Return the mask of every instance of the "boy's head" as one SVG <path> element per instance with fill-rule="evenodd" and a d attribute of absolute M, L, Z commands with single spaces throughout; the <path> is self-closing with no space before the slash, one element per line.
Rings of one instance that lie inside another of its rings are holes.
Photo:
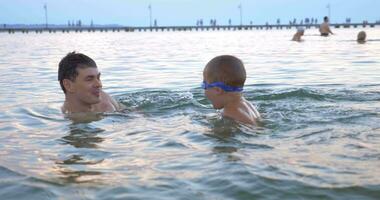
<path fill-rule="evenodd" d="M 59 63 L 58 75 L 58 79 L 61 87 L 66 96 L 70 93 L 70 97 L 73 97 L 79 100 L 83 103 L 90 104 L 95 104 L 100 102 L 100 94 L 102 86 L 100 79 L 100 74 L 98 70 L 97 66 L 94 60 L 87 56 L 81 53 L 71 52 L 66 55 Z"/>
<path fill-rule="evenodd" d="M 243 62 L 239 59 L 233 56 L 229 55 L 221 55 L 223 56 L 218 56 L 209 61 L 204 69 L 203 74 L 203 87 L 205 90 L 205 94 L 212 103 L 214 108 L 218 109 L 223 108 L 223 95 L 227 95 L 231 93 L 241 92 L 243 88 L 246 78 L 246 73 Z"/>
<path fill-rule="evenodd" d="M 365 31 L 361 31 L 358 33 L 357 40 L 359 42 L 365 42 L 366 40 L 366 32 Z"/>
<path fill-rule="evenodd" d="M 329 22 L 329 19 L 326 15 L 324 18 L 324 22 Z"/>

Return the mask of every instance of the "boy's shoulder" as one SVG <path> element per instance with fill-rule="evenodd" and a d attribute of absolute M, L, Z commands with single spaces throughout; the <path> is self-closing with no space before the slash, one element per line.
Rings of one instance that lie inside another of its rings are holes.
<path fill-rule="evenodd" d="M 248 101 L 247 100 L 243 100 L 243 101 L 236 105 L 228 108 L 223 109 L 223 116 L 231 118 L 235 120 L 246 124 L 257 125 L 257 121 L 261 118 L 260 115 L 255 106 Z"/>

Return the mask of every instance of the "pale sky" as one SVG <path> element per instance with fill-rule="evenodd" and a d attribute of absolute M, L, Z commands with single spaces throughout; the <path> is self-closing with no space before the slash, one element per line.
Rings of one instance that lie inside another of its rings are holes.
<path fill-rule="evenodd" d="M 347 17 L 351 17 L 352 22 L 361 22 L 365 19 L 372 23 L 380 19 L 380 0 L 0 0 L 0 24 L 41 24 L 45 23 L 44 3 L 47 3 L 48 17 L 49 24 L 67 24 L 69 20 L 82 20 L 82 24 L 90 24 L 91 20 L 96 24 L 116 24 L 128 26 L 145 26 L 149 25 L 149 11 L 148 7 L 151 3 L 153 19 L 157 19 L 159 25 L 195 25 L 197 19 L 203 19 L 206 25 L 212 19 L 216 19 L 219 25 L 227 24 L 230 18 L 233 24 L 240 24 L 240 12 L 238 8 L 239 4 L 242 3 L 243 17 L 243 23 L 248 24 L 252 20 L 254 24 L 275 23 L 277 18 L 281 18 L 281 23 L 287 23 L 294 18 L 303 19 L 307 17 L 312 18 L 318 18 L 318 22 L 322 21 L 323 16 L 328 15 L 328 10 L 327 5 L 330 4 L 331 8 L 331 22 L 344 22 Z"/>

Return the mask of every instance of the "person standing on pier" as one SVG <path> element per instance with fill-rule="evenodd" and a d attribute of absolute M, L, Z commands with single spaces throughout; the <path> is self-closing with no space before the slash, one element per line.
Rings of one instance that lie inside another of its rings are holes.
<path fill-rule="evenodd" d="M 319 30 L 321 34 L 321 36 L 325 36 L 326 37 L 330 35 L 328 34 L 332 34 L 333 36 L 333 33 L 330 28 L 329 23 L 329 19 L 326 15 L 324 18 L 324 21 L 320 26 Z"/>

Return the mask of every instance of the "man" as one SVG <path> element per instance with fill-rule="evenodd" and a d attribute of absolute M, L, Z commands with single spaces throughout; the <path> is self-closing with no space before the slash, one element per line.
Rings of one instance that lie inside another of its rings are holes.
<path fill-rule="evenodd" d="M 81 53 L 71 52 L 66 55 L 59 63 L 58 78 L 61 87 L 65 95 L 65 101 L 62 107 L 62 112 L 66 114 L 93 112 L 111 112 L 119 110 L 121 108 L 114 99 L 106 93 L 102 91 L 102 85 L 99 72 L 95 61 L 89 57 Z"/>
<path fill-rule="evenodd" d="M 326 15 L 324 18 L 324 21 L 320 26 L 319 30 L 321 34 L 321 36 L 325 36 L 326 37 L 330 35 L 328 34 L 332 34 L 334 33 L 330 30 L 329 23 L 329 19 Z"/>

